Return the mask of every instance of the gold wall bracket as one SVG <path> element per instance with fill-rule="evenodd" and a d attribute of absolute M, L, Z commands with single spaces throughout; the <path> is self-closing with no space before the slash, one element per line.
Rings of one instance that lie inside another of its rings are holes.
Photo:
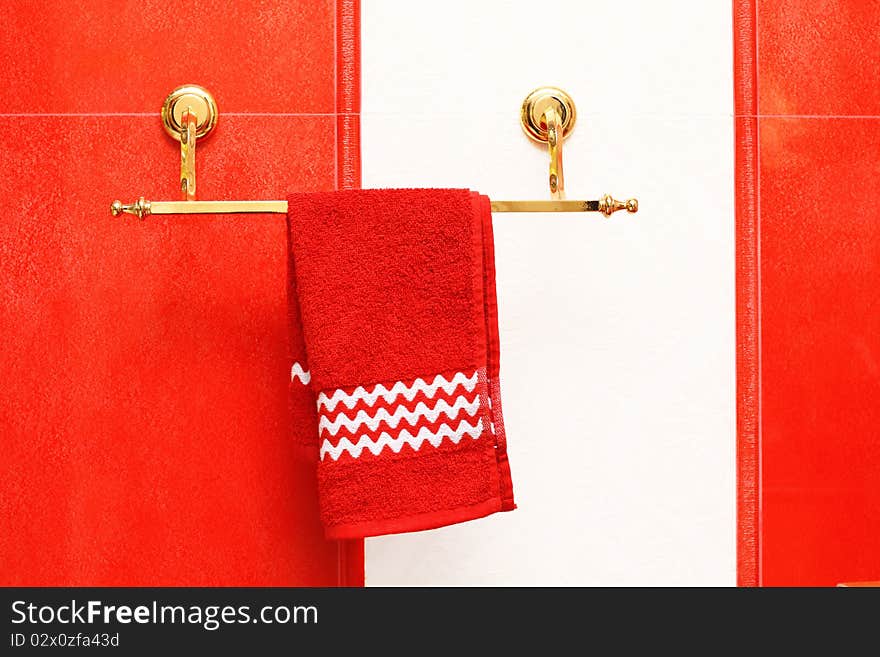
<path fill-rule="evenodd" d="M 550 159 L 548 179 L 551 199 L 558 200 L 565 199 L 565 185 L 563 167 L 563 142 L 571 133 L 575 127 L 577 116 L 576 106 L 568 93 L 556 87 L 547 86 L 537 88 L 528 94 L 522 104 L 520 114 L 521 125 L 527 136 L 535 141 L 547 144 Z M 634 213 L 638 211 L 638 202 L 635 198 L 619 202 L 606 193 L 599 201 L 591 202 L 591 209 L 608 216 L 619 210 Z"/>
<path fill-rule="evenodd" d="M 552 199 L 565 199 L 565 193 L 562 150 L 563 140 L 573 131 L 576 121 L 576 107 L 571 97 L 564 91 L 555 87 L 541 87 L 532 91 L 523 102 L 520 114 L 521 124 L 527 136 L 538 142 L 547 143 L 550 158 L 549 175 L 549 186 Z"/>
<path fill-rule="evenodd" d="M 173 138 L 179 140 L 181 148 L 180 184 L 182 199 L 189 201 L 196 200 L 196 144 L 198 139 L 203 139 L 213 132 L 218 118 L 217 105 L 212 95 L 205 89 L 197 85 L 184 85 L 171 92 L 166 98 L 161 111 L 162 122 L 167 133 Z"/>

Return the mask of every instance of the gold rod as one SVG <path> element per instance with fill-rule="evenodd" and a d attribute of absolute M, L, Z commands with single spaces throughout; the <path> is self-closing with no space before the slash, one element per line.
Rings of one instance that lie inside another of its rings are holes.
<path fill-rule="evenodd" d="M 286 214 L 288 210 L 288 201 L 202 201 L 196 200 L 194 201 L 155 201 L 150 203 L 150 214 L 224 214 L 247 213 L 263 213 Z"/>
<path fill-rule="evenodd" d="M 286 214 L 288 210 L 288 201 L 272 200 L 227 201 L 148 201 L 142 197 L 132 205 L 124 205 L 119 201 L 115 201 L 111 206 L 111 212 L 115 217 L 125 212 L 142 218 L 151 215 L 264 213 Z M 630 213 L 638 211 L 638 203 L 634 198 L 624 202 L 615 200 L 609 194 L 596 201 L 572 200 L 525 200 L 491 201 L 492 212 L 600 212 L 609 217 L 614 211 L 626 209 Z"/>
<path fill-rule="evenodd" d="M 493 212 L 583 212 L 598 211 L 598 201 L 570 200 L 513 200 L 505 201 L 491 201 L 491 208 Z"/>

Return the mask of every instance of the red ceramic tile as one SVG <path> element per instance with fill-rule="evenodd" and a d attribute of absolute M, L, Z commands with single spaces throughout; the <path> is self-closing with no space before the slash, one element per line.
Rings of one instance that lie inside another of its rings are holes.
<path fill-rule="evenodd" d="M 879 579 L 880 573 L 880 445 L 877 439 L 880 414 L 880 212 L 873 200 L 880 196 L 880 170 L 875 153 L 880 152 L 880 119 L 790 119 L 766 118 L 760 119 L 760 202 L 763 515 L 763 584 L 833 585 L 839 582 Z"/>
<path fill-rule="evenodd" d="M 815 2 L 808 0 L 757 0 L 757 32 L 759 110 L 761 114 L 788 115 L 880 115 L 880 29 L 880 0 L 835 0 L 831 2 Z"/>
<path fill-rule="evenodd" d="M 156 112 L 169 91 L 185 83 L 201 84 L 215 95 L 221 112 L 271 112 L 302 113 L 333 112 L 335 88 L 335 2 L 328 0 L 302 2 L 205 0 L 178 3 L 138 0 L 19 0 L 0 4 L 0 113 L 61 113 Z"/>
<path fill-rule="evenodd" d="M 0 584 L 141 585 L 334 585 L 337 580 L 337 545 L 323 540 L 317 513 L 314 466 L 297 461 L 289 433 L 285 234 L 284 216 L 197 216 L 112 219 L 107 209 L 114 198 L 174 198 L 179 154 L 153 116 L 133 117 L 0 117 L 0 331 L 4 338 L 0 367 L 0 414 L 4 470 L 0 499 Z M 281 198 L 290 190 L 332 189 L 334 175 L 334 117 L 244 117 L 223 118 L 216 137 L 199 147 L 199 186 L 202 198 Z"/>

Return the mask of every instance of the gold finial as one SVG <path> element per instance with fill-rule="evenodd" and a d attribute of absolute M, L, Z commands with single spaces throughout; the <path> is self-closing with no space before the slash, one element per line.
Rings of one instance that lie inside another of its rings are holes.
<path fill-rule="evenodd" d="M 151 214 L 151 203 L 141 196 L 136 202 L 130 205 L 123 205 L 118 199 L 111 204 L 111 213 L 115 218 L 124 213 L 130 214 L 142 219 Z"/>
<path fill-rule="evenodd" d="M 598 207 L 599 211 L 606 216 L 610 216 L 615 212 L 619 210 L 625 210 L 630 213 L 636 213 L 638 210 L 638 201 L 634 197 L 625 201 L 619 201 L 613 198 L 609 193 L 600 198 Z"/>

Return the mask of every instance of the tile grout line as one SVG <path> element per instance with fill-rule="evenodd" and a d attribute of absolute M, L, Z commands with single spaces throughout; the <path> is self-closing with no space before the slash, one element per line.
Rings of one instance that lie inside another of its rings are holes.
<path fill-rule="evenodd" d="M 334 55 L 333 68 L 334 117 L 339 108 L 339 90 L 338 79 L 339 75 L 338 68 L 339 52 L 340 44 L 338 26 L 340 4 L 338 1 L 334 3 L 333 12 L 333 51 Z M 334 189 L 339 191 L 339 120 L 333 121 L 334 141 Z M 338 579 L 340 585 L 344 578 L 344 574 L 339 574 Z M 339 567 L 342 568 L 343 559 L 339 559 Z M 343 546 L 342 541 L 338 545 Z"/>
<path fill-rule="evenodd" d="M 754 118 L 758 119 L 767 118 L 808 119 L 880 119 L 880 115 L 834 115 L 812 114 L 763 114 L 759 113 L 757 114 L 735 115 L 735 118 Z"/>
<path fill-rule="evenodd" d="M 158 117 L 160 112 L 0 112 L 0 119 L 31 118 L 35 117 L 60 118 L 147 117 Z M 397 116 L 397 112 L 312 112 L 223 112 L 224 117 L 297 118 L 327 118 L 345 116 Z M 784 119 L 829 120 L 835 121 L 850 120 L 875 121 L 880 119 L 880 115 L 866 114 L 733 114 L 734 119 Z M 730 114 L 719 115 L 711 114 L 634 114 L 623 116 L 630 120 L 645 119 L 661 119 L 665 120 L 729 118 Z M 594 115 L 586 114 L 585 116 L 595 118 L 607 118 L 611 115 Z M 439 115 L 436 113 L 416 115 L 428 117 Z M 442 114 L 441 116 L 458 116 L 455 114 Z"/>
<path fill-rule="evenodd" d="M 160 112 L 120 112 L 118 113 L 0 113 L 0 118 L 50 117 L 71 117 L 75 118 L 88 117 L 158 117 Z M 351 112 L 313 113 L 272 113 L 226 112 L 221 115 L 227 117 L 334 117 L 358 114 Z"/>
<path fill-rule="evenodd" d="M 755 177 L 755 266 L 756 308 L 757 412 L 756 440 L 757 444 L 757 506 L 756 571 L 758 588 L 762 586 L 764 573 L 763 560 L 764 525 L 763 506 L 763 373 L 762 348 L 763 329 L 762 296 L 762 241 L 761 228 L 762 224 L 761 207 L 761 154 L 760 55 L 759 10 L 757 1 L 754 5 L 754 61 L 755 71 L 754 90 L 755 98 L 754 107 L 756 112 L 755 121 L 755 162 L 756 166 Z"/>
<path fill-rule="evenodd" d="M 0 118 L 55 117 L 69 117 L 73 118 L 94 117 L 158 117 L 160 112 L 75 113 L 30 112 L 32 113 L 0 113 Z M 880 115 L 832 115 L 810 114 L 734 114 L 732 118 L 753 118 L 760 119 L 767 118 L 788 119 L 871 120 L 880 119 Z M 364 116 L 363 112 L 296 113 L 274 112 L 224 112 L 221 116 L 230 117 L 319 117 Z M 730 114 L 717 115 L 713 114 L 634 114 L 625 116 L 632 119 L 646 118 L 651 119 L 677 119 L 730 118 Z M 397 112 L 383 112 L 367 112 L 366 115 L 377 116 L 397 116 Z M 440 113 L 426 113 L 421 116 L 457 116 L 457 114 Z M 596 118 L 604 118 L 612 115 L 598 114 L 584 114 Z"/>

